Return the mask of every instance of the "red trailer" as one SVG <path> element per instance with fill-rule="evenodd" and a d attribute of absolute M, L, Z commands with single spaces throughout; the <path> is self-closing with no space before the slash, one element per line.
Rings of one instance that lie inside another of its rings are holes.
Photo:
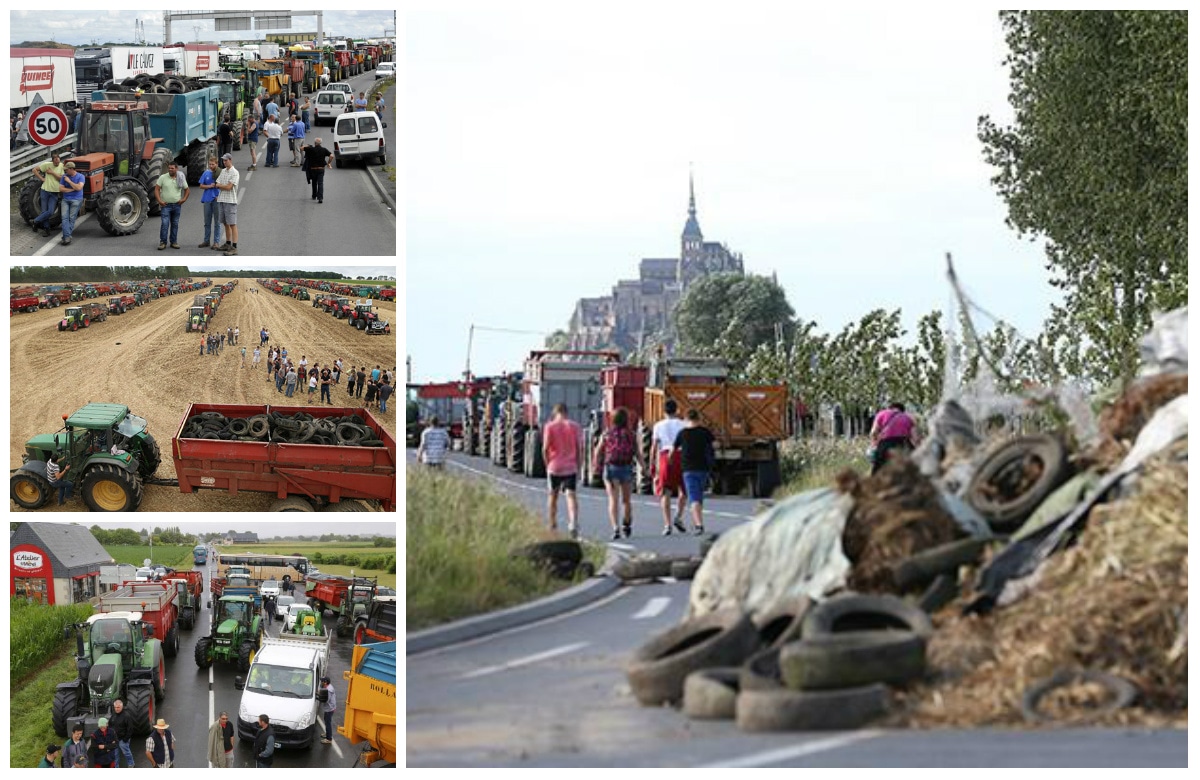
<path fill-rule="evenodd" d="M 600 409 L 595 411 L 585 427 L 584 479 L 587 486 L 602 487 L 601 477 L 597 465 L 592 463 L 592 452 L 600 436 L 610 426 L 613 412 L 623 406 L 630 415 L 629 428 L 636 431 L 642 415 L 649 368 L 637 366 L 614 365 L 601 369 L 602 400 Z"/>
<path fill-rule="evenodd" d="M 179 622 L 184 629 L 189 630 L 193 627 L 200 612 L 200 605 L 203 593 L 203 574 L 198 571 L 175 572 L 161 581 L 173 584 L 176 588 L 177 597 L 176 601 L 179 608 Z"/>
<path fill-rule="evenodd" d="M 164 652 L 167 657 L 174 657 L 178 650 L 176 587 L 172 582 L 125 582 L 117 590 L 100 595 L 96 611 L 104 613 L 121 612 L 140 612 L 142 620 L 154 627 L 154 637 L 162 642 Z"/>
<path fill-rule="evenodd" d="M 396 503 L 397 455 L 395 438 L 369 411 L 361 408 L 247 405 L 191 404 L 186 410 L 172 442 L 172 455 L 181 492 L 188 493 L 201 489 L 225 490 L 234 495 L 241 491 L 274 493 L 278 499 L 270 511 L 312 511 L 315 505 L 329 504 L 332 511 L 358 505 L 336 506 L 344 499 L 379 500 L 384 511 L 393 511 Z M 359 415 L 385 446 L 373 447 L 188 438 L 182 435 L 189 418 L 204 412 L 218 412 L 226 417 L 247 419 L 256 415 L 307 413 L 316 418 Z"/>
<path fill-rule="evenodd" d="M 10 297 L 10 312 L 22 311 L 23 312 L 36 312 L 40 306 L 39 298 L 35 295 L 28 295 L 24 296 L 14 296 Z"/>

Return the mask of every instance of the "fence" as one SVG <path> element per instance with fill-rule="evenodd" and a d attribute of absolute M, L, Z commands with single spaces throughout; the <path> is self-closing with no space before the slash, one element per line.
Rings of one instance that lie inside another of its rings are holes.
<path fill-rule="evenodd" d="M 77 135 L 73 133 L 67 135 L 62 142 L 53 146 L 32 145 L 15 150 L 10 156 L 10 186 L 18 185 L 33 176 L 32 169 L 35 164 L 50 159 L 51 154 L 55 151 L 59 151 L 64 162 L 71 157 L 70 153 L 74 146 Z"/>

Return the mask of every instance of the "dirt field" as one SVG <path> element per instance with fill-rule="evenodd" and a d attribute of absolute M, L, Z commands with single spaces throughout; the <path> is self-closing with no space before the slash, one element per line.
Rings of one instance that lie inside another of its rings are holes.
<path fill-rule="evenodd" d="M 194 292 L 167 296 L 75 332 L 56 330 L 65 307 L 12 315 L 10 346 L 10 469 L 21 466 L 25 442 L 38 433 L 52 433 L 62 428 L 62 418 L 89 402 L 123 403 L 148 422 L 148 429 L 158 442 L 164 456 L 156 477 L 175 478 L 170 441 L 180 426 L 189 403 L 278 404 L 282 398 L 262 367 L 251 370 L 253 348 L 263 325 L 271 332 L 271 343 L 286 347 L 289 357 L 306 355 L 309 363 L 331 364 L 339 356 L 345 365 L 388 368 L 397 366 L 397 303 L 374 301 L 382 319 L 392 323 L 392 335 L 371 337 L 306 302 L 263 291 L 252 295 L 250 288 L 259 286 L 251 279 L 240 279 L 233 293 L 225 297 L 210 327 L 219 332 L 232 325 L 242 329 L 238 348 L 226 347 L 219 356 L 200 355 L 200 336 L 185 333 L 186 312 Z M 184 495 L 175 487 L 147 485 L 140 511 L 193 512 L 222 511 L 266 511 L 274 499 L 271 495 L 244 493 L 234 498 L 217 490 Z M 386 414 L 375 413 L 398 439 L 396 418 L 402 395 L 393 394 Z M 344 378 L 332 391 L 335 405 L 350 405 Z M 60 510 L 87 512 L 77 487 L 74 496 Z M 240 368 L 240 346 L 247 346 L 247 368 Z M 53 499 L 39 511 L 60 511 Z M 27 512 L 16 505 L 10 498 L 10 511 Z"/>

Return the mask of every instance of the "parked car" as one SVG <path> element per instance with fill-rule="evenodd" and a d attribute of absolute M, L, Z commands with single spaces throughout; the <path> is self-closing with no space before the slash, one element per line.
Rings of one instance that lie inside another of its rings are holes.
<path fill-rule="evenodd" d="M 345 82 L 337 82 L 326 85 L 322 90 L 331 90 L 344 92 L 348 99 L 352 99 L 354 94 L 352 86 Z"/>
<path fill-rule="evenodd" d="M 369 111 L 355 111 L 342 114 L 334 119 L 333 142 L 333 150 L 336 168 L 341 168 L 344 161 L 363 159 L 366 163 L 375 157 L 382 166 L 386 161 L 386 147 L 380 120 L 374 113 Z"/>
<path fill-rule="evenodd" d="M 378 80 L 387 77 L 394 77 L 396 74 L 395 67 L 395 63 L 389 62 L 379 64 L 375 71 L 375 79 Z"/>
<path fill-rule="evenodd" d="M 344 113 L 346 104 L 348 100 L 348 93 L 338 90 L 323 90 L 317 93 L 314 103 L 313 123 L 315 127 L 325 122 L 332 124 L 338 115 Z"/>
<path fill-rule="evenodd" d="M 280 596 L 281 592 L 281 586 L 279 581 L 275 580 L 267 580 L 261 583 L 259 590 L 260 594 L 264 599 L 269 596 L 276 597 Z"/>
<path fill-rule="evenodd" d="M 146 581 L 151 581 L 155 575 L 155 569 L 148 567 L 141 567 L 143 568 L 138 568 L 135 574 L 135 581 L 141 582 Z"/>
<path fill-rule="evenodd" d="M 286 619 L 288 607 L 296 602 L 295 597 L 285 594 L 277 597 L 276 602 L 276 617 L 280 619 Z"/>
<path fill-rule="evenodd" d="M 289 605 L 284 620 L 284 631 L 293 631 L 297 615 L 302 612 L 308 612 L 312 610 L 305 601 Z"/>

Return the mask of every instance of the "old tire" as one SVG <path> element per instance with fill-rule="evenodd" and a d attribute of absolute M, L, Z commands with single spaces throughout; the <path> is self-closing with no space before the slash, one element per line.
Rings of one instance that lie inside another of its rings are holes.
<path fill-rule="evenodd" d="M 931 637 L 933 629 L 928 615 L 916 607 L 895 596 L 881 595 L 848 594 L 833 598 L 819 604 L 810 611 L 803 624 L 802 636 L 807 639 L 822 635 L 848 632 L 899 629 L 913 632 L 926 641 Z"/>
<path fill-rule="evenodd" d="M 161 175 L 167 173 L 167 168 L 171 161 L 170 151 L 162 147 L 156 147 L 150 160 L 146 162 L 139 177 L 148 195 L 148 215 L 152 217 L 160 216 L 161 209 L 158 205 L 157 200 L 149 196 L 153 191 L 156 182 Z"/>
<path fill-rule="evenodd" d="M 740 686 L 738 667 L 717 667 L 698 670 L 688 675 L 684 683 L 682 708 L 685 715 L 694 719 L 721 720 L 732 720 L 735 716 L 736 701 Z"/>
<path fill-rule="evenodd" d="M 101 463 L 91 468 L 85 473 L 81 486 L 81 494 L 85 503 L 91 511 L 136 511 L 142 499 L 143 493 L 143 484 L 140 475 L 130 472 L 107 463 Z"/>
<path fill-rule="evenodd" d="M 931 615 L 957 598 L 960 592 L 960 585 L 957 573 L 946 573 L 938 576 L 932 581 L 917 602 L 918 608 Z"/>
<path fill-rule="evenodd" d="M 784 684 L 792 690 L 820 690 L 857 687 L 879 683 L 902 686 L 923 675 L 925 667 L 925 641 L 914 633 L 901 631 L 856 631 L 810 637 L 782 646 L 780 656 L 780 668 Z"/>
<path fill-rule="evenodd" d="M 780 651 L 778 647 L 762 649 L 750 657 L 739 669 L 739 691 L 756 690 L 772 690 L 782 687 L 782 679 L 779 663 Z"/>
<path fill-rule="evenodd" d="M 625 670 L 633 693 L 640 703 L 647 706 L 656 706 L 665 702 L 674 704 L 682 698 L 684 682 L 688 674 L 700 669 L 723 666 L 740 665 L 758 646 L 758 636 L 748 615 L 736 610 L 723 610 L 678 625 L 656 636 L 636 651 Z"/>
<path fill-rule="evenodd" d="M 296 512 L 314 512 L 313 506 L 307 499 L 297 496 L 288 496 L 290 497 L 273 502 L 268 511 L 277 512 L 291 511 Z"/>
<path fill-rule="evenodd" d="M 179 644 L 178 639 L 178 626 L 173 624 L 168 631 L 163 644 L 164 655 L 168 658 L 175 658 L 178 653 Z"/>
<path fill-rule="evenodd" d="M 986 519 L 993 530 L 1002 533 L 1014 530 L 1059 486 L 1070 477 L 1066 448 L 1058 438 L 1050 435 L 1021 436 L 1005 442 L 990 452 L 978 467 L 967 488 L 966 501 Z M 1022 480 L 1024 470 L 1040 470 L 1035 476 Z M 1019 493 L 1012 495 L 996 495 L 1017 488 Z"/>
<path fill-rule="evenodd" d="M 156 720 L 156 713 L 155 700 L 152 686 L 147 685 L 127 686 L 126 697 L 126 705 L 131 716 L 135 736 L 144 737 L 149 735 Z"/>
<path fill-rule="evenodd" d="M 621 559 L 613 566 L 613 574 L 624 582 L 653 579 L 670 576 L 672 564 L 678 561 L 687 560 L 688 556 L 660 556 L 652 553 L 648 555 Z"/>
<path fill-rule="evenodd" d="M 32 225 L 33 221 L 41 212 L 39 192 L 42 184 L 35 176 L 23 183 L 18 196 L 19 200 L 19 210 L 23 219 L 27 224 Z M 49 221 L 49 227 L 52 232 L 61 227 L 61 208 L 56 208 Z"/>
<path fill-rule="evenodd" d="M 783 600 L 777 606 L 758 617 L 753 619 L 761 641 L 765 647 L 777 649 L 789 642 L 799 639 L 802 634 L 803 621 L 814 604 L 806 595 Z"/>
<path fill-rule="evenodd" d="M 149 196 L 141 183 L 132 179 L 121 179 L 106 187 L 98 197 L 96 213 L 99 224 L 109 234 L 115 236 L 129 235 L 137 232 L 145 221 L 149 213 Z"/>
<path fill-rule="evenodd" d="M 894 581 L 901 590 L 931 582 L 940 575 L 957 572 L 959 567 L 977 562 L 981 557 L 988 543 L 986 539 L 968 538 L 926 549 L 914 554 L 898 564 L 894 570 Z"/>
<path fill-rule="evenodd" d="M 675 579 L 681 581 L 687 581 L 693 579 L 701 563 L 700 557 L 693 557 L 685 560 L 677 560 L 672 562 L 670 566 L 670 576 Z"/>
<path fill-rule="evenodd" d="M 887 687 L 877 684 L 863 687 L 826 691 L 794 691 L 783 688 L 767 690 L 744 690 L 738 695 L 736 707 L 736 721 L 739 729 L 749 732 L 804 731 L 813 730 L 845 730 L 858 728 L 887 711 Z"/>
<path fill-rule="evenodd" d="M 40 475 L 26 471 L 15 473 L 10 480 L 10 496 L 14 502 L 23 508 L 33 510 L 42 507 L 49 499 L 52 489 L 48 481 Z"/>
<path fill-rule="evenodd" d="M 1098 671 L 1073 669 L 1059 669 L 1051 676 L 1038 681 L 1026 689 L 1022 697 L 1022 714 L 1026 721 L 1037 724 L 1049 722 L 1053 719 L 1038 710 L 1038 706 L 1045 695 L 1057 688 L 1067 685 L 1081 682 L 1101 684 L 1110 692 L 1110 700 L 1103 705 L 1078 718 L 1073 718 L 1071 722 L 1076 724 L 1095 720 L 1133 704 L 1137 697 L 1137 688 L 1129 681 L 1121 677 Z"/>
<path fill-rule="evenodd" d="M 57 689 L 54 695 L 51 712 L 53 729 L 59 737 L 67 737 L 68 720 L 76 715 L 78 702 L 79 692 L 77 687 Z"/>

